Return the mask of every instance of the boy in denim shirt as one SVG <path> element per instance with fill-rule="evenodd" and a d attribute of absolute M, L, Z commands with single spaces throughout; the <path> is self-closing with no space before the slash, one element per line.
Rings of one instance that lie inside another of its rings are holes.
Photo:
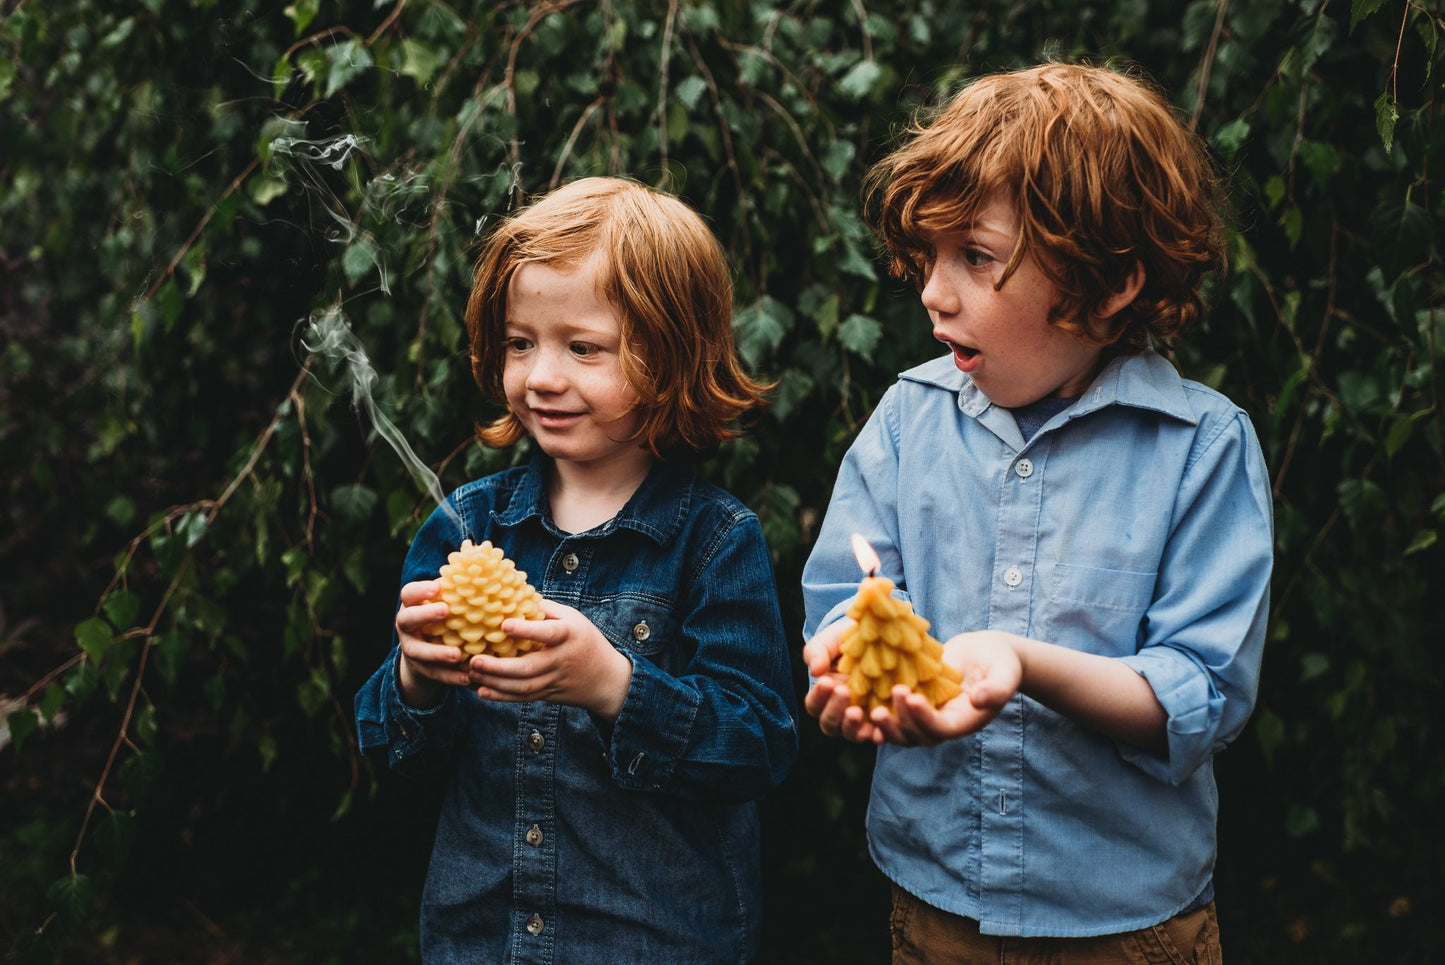
<path fill-rule="evenodd" d="M 463 486 L 422 526 L 405 559 L 393 650 L 356 697 L 360 745 L 404 774 L 439 769 L 447 778 L 421 909 L 422 958 L 429 963 L 746 963 L 753 958 L 760 938 L 761 862 L 756 799 L 781 783 L 798 750 L 792 672 L 767 548 L 757 516 L 735 498 L 695 477 L 689 458 L 736 434 L 733 421 L 762 402 L 762 387 L 745 375 L 732 349 L 730 276 L 721 247 L 697 214 L 675 199 L 622 178 L 590 178 L 559 188 L 502 222 L 481 251 L 467 312 L 474 376 L 507 411 L 478 435 L 491 446 L 533 440 L 531 461 Z M 544 645 L 522 656 L 473 655 L 427 637 L 425 628 L 449 614 L 437 597 L 439 568 L 464 539 L 500 546 L 544 597 L 545 620 L 506 619 L 502 632 Z"/>
<path fill-rule="evenodd" d="M 1203 148 L 1156 91 L 1134 77 L 1099 67 L 1049 64 L 977 79 L 869 173 L 867 198 L 895 274 L 915 282 L 945 356 L 904 373 L 882 399 L 845 458 L 819 538 L 804 571 L 806 661 L 815 682 L 804 702 L 826 733 L 879 744 L 868 815 L 869 850 L 894 887 L 894 963 L 999 961 L 1003 950 L 1058 961 L 1219 961 L 1213 896 L 1217 800 L 1211 757 L 1241 732 L 1255 700 L 1267 616 L 1273 528 L 1270 480 L 1247 414 L 1218 393 L 1181 377 L 1161 355 L 1201 314 L 1200 280 L 1224 262 L 1213 175 Z M 964 672 L 964 693 L 937 709 L 902 687 L 870 716 L 854 705 L 835 663 L 845 610 L 861 576 L 848 542 L 857 531 L 878 551 L 883 569 L 945 644 L 946 660 Z"/>

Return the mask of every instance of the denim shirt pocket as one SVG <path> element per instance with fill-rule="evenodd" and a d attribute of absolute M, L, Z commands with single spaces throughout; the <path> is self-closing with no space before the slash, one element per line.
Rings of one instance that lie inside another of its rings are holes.
<path fill-rule="evenodd" d="M 671 602 L 650 594 L 635 592 L 624 592 L 601 601 L 589 609 L 588 617 L 617 649 L 653 659 L 675 640 L 677 633 L 677 622 Z"/>
<path fill-rule="evenodd" d="M 1123 656 L 1137 652 L 1143 622 L 1153 595 L 1156 579 L 1155 573 L 1056 563 L 1048 583 L 1048 602 L 1041 635 L 1043 640 L 1077 650 L 1109 656 Z"/>

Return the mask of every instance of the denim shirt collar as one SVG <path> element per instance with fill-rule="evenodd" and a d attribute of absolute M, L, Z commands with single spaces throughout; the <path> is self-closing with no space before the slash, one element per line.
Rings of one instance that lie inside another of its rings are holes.
<path fill-rule="evenodd" d="M 1082 396 L 1065 414 L 1065 420 L 1075 419 L 1114 404 L 1153 410 L 1188 424 L 1196 423 L 1196 418 L 1188 402 L 1181 379 L 1171 363 L 1156 352 L 1150 351 L 1114 357 L 1107 363 Z M 902 373 L 900 378 L 934 386 L 957 393 L 959 411 L 973 418 L 981 419 L 989 408 L 996 408 L 969 377 L 957 369 L 949 354 Z"/>
<path fill-rule="evenodd" d="M 665 545 L 676 537 L 687 518 L 693 498 L 695 481 L 685 459 L 679 455 L 656 461 L 641 485 L 618 514 L 586 535 L 601 538 L 620 529 L 630 529 L 648 537 L 660 545 Z M 547 477 L 553 461 L 540 451 L 534 449 L 526 472 L 520 479 L 510 499 L 491 512 L 493 520 L 501 526 L 515 526 L 534 516 L 550 529 L 554 529 L 547 492 Z"/>

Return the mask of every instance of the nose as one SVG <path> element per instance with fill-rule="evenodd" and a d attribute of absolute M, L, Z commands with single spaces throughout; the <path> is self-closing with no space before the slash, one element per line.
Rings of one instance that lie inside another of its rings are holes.
<path fill-rule="evenodd" d="M 921 300 L 925 308 L 931 312 L 940 315 L 951 315 L 959 312 L 960 306 L 956 287 L 951 283 L 949 272 L 938 268 L 937 262 L 933 262 L 925 269 L 924 284 L 920 294 Z"/>
<path fill-rule="evenodd" d="M 566 386 L 565 359 L 561 357 L 561 353 L 544 349 L 536 352 L 527 373 L 525 385 L 528 390 L 540 393 L 553 393 L 563 391 Z"/>

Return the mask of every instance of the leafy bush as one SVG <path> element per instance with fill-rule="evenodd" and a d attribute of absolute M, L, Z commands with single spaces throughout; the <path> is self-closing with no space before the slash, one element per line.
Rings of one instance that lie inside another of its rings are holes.
<path fill-rule="evenodd" d="M 401 2 L 150 0 L 127 6 L 11 0 L 0 23 L 0 437 L 5 523 L 0 529 L 0 704 L 10 746 L 0 749 L 0 939 L 20 960 L 329 961 L 414 954 L 415 913 L 436 791 L 375 775 L 355 754 L 349 697 L 384 653 L 401 556 L 434 493 L 517 458 L 474 446 L 470 427 L 490 411 L 468 379 L 460 317 L 477 233 L 524 195 L 583 174 L 625 174 L 672 189 L 705 213 L 735 263 L 739 344 L 751 369 L 779 383 L 769 416 L 707 468 L 763 516 L 790 625 L 801 626 L 797 575 L 843 450 L 894 373 L 932 353 L 916 298 L 882 275 L 858 210 L 858 179 L 910 114 L 978 73 L 1058 57 L 1133 61 L 1158 80 L 1218 153 L 1235 203 L 1231 272 L 1215 290 L 1213 315 L 1176 358 L 1183 370 L 1237 398 L 1256 419 L 1275 478 L 1279 566 L 1260 707 L 1245 738 L 1222 757 L 1221 914 L 1232 960 L 1271 962 L 1426 961 L 1445 857 L 1429 817 L 1441 807 L 1439 533 L 1445 505 L 1438 363 L 1442 350 L 1439 184 L 1439 12 L 1413 0 L 1278 0 L 785 3 Z M 860 842 L 870 756 L 822 738 L 805 722 L 803 757 L 788 784 L 765 803 L 770 895 L 768 961 L 875 961 L 886 953 L 884 892 Z M 322 332 L 354 338 L 358 353 L 316 351 Z"/>

